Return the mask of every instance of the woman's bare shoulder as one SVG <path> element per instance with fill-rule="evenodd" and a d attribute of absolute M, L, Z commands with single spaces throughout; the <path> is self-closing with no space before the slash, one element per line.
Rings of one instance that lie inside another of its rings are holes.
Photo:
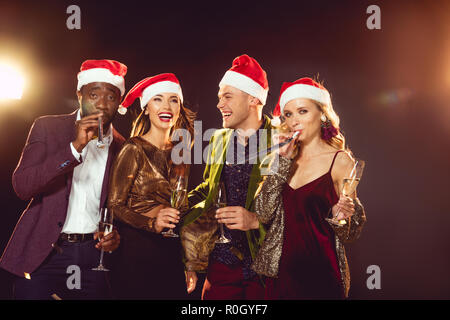
<path fill-rule="evenodd" d="M 348 175 L 351 171 L 354 165 L 354 160 L 350 152 L 348 151 L 344 151 L 338 153 L 333 167 L 332 174 L 338 178 L 341 178 Z"/>

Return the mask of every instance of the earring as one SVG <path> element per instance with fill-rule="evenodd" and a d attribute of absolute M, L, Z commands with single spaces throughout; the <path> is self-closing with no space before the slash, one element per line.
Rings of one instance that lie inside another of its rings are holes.
<path fill-rule="evenodd" d="M 322 114 L 321 119 L 322 122 L 326 122 L 327 120 L 327 119 L 325 115 L 326 114 Z"/>
<path fill-rule="evenodd" d="M 321 128 L 326 128 L 330 127 L 331 123 L 331 121 L 327 119 L 327 120 L 321 122 Z"/>
<path fill-rule="evenodd" d="M 321 123 L 321 128 L 322 138 L 325 140 L 329 140 L 334 137 L 338 134 L 338 129 L 333 126 L 330 120 L 325 118 L 326 121 L 322 121 Z M 322 120 L 322 116 L 321 119 Z"/>

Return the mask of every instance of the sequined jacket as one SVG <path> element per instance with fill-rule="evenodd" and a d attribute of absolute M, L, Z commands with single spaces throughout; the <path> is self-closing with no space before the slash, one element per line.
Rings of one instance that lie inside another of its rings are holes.
<path fill-rule="evenodd" d="M 281 193 L 283 186 L 287 182 L 289 175 L 292 160 L 280 156 L 277 163 L 273 163 L 271 167 L 270 174 L 266 176 L 257 193 L 255 201 L 255 211 L 258 215 L 261 222 L 268 225 L 266 235 L 252 266 L 252 269 L 259 274 L 270 277 L 277 277 L 280 257 L 281 257 L 283 240 L 284 226 L 284 208 Z M 345 295 L 347 298 L 350 285 L 350 276 L 349 269 L 345 252 L 344 243 L 349 243 L 355 240 L 359 237 L 366 219 L 364 209 L 358 198 L 354 199 L 355 211 L 354 215 L 346 219 L 346 225 L 338 225 L 330 224 L 334 230 L 335 234 L 336 251 L 338 259 L 340 272 Z"/>

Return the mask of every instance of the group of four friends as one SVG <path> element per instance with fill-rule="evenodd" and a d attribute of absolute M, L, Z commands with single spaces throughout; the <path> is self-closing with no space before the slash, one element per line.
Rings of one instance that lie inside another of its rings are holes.
<path fill-rule="evenodd" d="M 114 60 L 86 60 L 78 73 L 77 96 L 81 107 L 71 114 L 39 117 L 34 122 L 12 179 L 14 190 L 21 199 L 31 201 L 18 222 L 0 260 L 0 267 L 14 274 L 14 299 L 51 299 L 56 296 L 65 299 L 186 299 L 198 284 L 197 272 L 206 272 L 201 299 L 341 299 L 347 297 L 350 283 L 349 270 L 343 244 L 357 239 L 366 220 L 363 207 L 355 195 L 340 195 L 344 178 L 348 176 L 354 164 L 354 159 L 339 128 L 339 119 L 332 106 L 329 91 L 313 79 L 303 78 L 283 84 L 273 120 L 262 114 L 269 88 L 266 73 L 255 59 L 244 54 L 235 58 L 219 84 L 217 107 L 223 119 L 223 129 L 217 130 L 211 138 L 203 182 L 190 192 L 182 209 L 172 208 L 170 200 L 178 176 L 189 171 L 187 164 L 176 164 L 171 157 L 174 144 L 171 138 L 178 128 L 193 134 L 194 113 L 184 105 L 181 85 L 174 74 L 166 73 L 143 79 L 125 95 L 126 65 Z M 117 112 L 124 113 L 138 97 L 142 111 L 133 124 L 130 138 L 126 141 L 111 125 Z M 98 241 L 99 210 L 106 207 L 113 213 L 116 229 Z M 249 161 L 253 150 L 260 150 L 275 144 L 275 140 L 289 142 L 279 148 L 264 172 L 262 159 Z M 81 287 L 72 289 L 67 286 L 68 267 L 74 265 L 81 269 Z M 99 248 L 105 249 L 109 273 L 91 270 L 99 263 Z M 98 117 L 102 118 L 105 148 L 97 148 Z M 226 196 L 226 206 L 219 209 L 214 205 L 221 185 Z M 181 238 L 165 238 L 160 233 L 176 226 Z M 224 223 L 224 233 L 230 243 L 217 243 L 219 223 Z M 330 223 L 329 217 L 345 220 L 345 224 Z M 96 112 L 84 114 L 90 108 Z"/>

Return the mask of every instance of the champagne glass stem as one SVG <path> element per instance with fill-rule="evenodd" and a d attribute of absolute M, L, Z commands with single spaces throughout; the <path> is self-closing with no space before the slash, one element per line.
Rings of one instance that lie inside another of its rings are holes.
<path fill-rule="evenodd" d="M 337 219 L 337 218 L 339 215 L 340 211 L 340 207 L 339 207 L 335 216 L 332 217 L 331 221 L 336 224 L 340 223 L 339 222 Z"/>
<path fill-rule="evenodd" d="M 98 265 L 103 266 L 103 260 L 104 254 L 104 250 L 102 247 L 100 255 L 100 264 Z"/>
<path fill-rule="evenodd" d="M 103 132 L 102 117 L 99 117 L 98 120 L 98 141 L 102 143 L 103 143 Z"/>
<path fill-rule="evenodd" d="M 97 231 L 99 236 L 98 240 L 101 240 L 104 236 L 110 232 L 112 232 L 113 228 L 112 225 L 113 219 L 112 215 L 108 212 L 107 208 L 102 208 L 100 211 L 100 218 L 99 227 Z M 104 255 L 104 251 L 103 246 L 100 251 L 100 258 L 99 265 L 91 270 L 98 271 L 109 271 L 109 269 L 105 268 L 103 265 Z"/>
<path fill-rule="evenodd" d="M 180 189 L 184 187 L 181 181 L 179 180 L 177 184 L 177 189 L 173 191 L 171 198 L 171 206 L 174 208 L 179 209 L 181 205 L 179 197 L 180 197 L 180 194 L 184 197 L 186 193 L 185 192 L 181 194 L 180 191 L 181 193 L 185 189 Z M 174 238 L 179 237 L 179 235 L 175 233 L 173 229 L 169 229 L 169 230 L 161 233 L 165 237 L 170 237 Z"/>
<path fill-rule="evenodd" d="M 104 148 L 105 145 L 103 139 L 103 124 L 102 117 L 99 117 L 98 120 L 98 134 L 97 147 L 100 148 Z"/>
<path fill-rule="evenodd" d="M 225 224 L 221 223 L 220 224 L 221 237 L 224 237 L 224 225 Z"/>

